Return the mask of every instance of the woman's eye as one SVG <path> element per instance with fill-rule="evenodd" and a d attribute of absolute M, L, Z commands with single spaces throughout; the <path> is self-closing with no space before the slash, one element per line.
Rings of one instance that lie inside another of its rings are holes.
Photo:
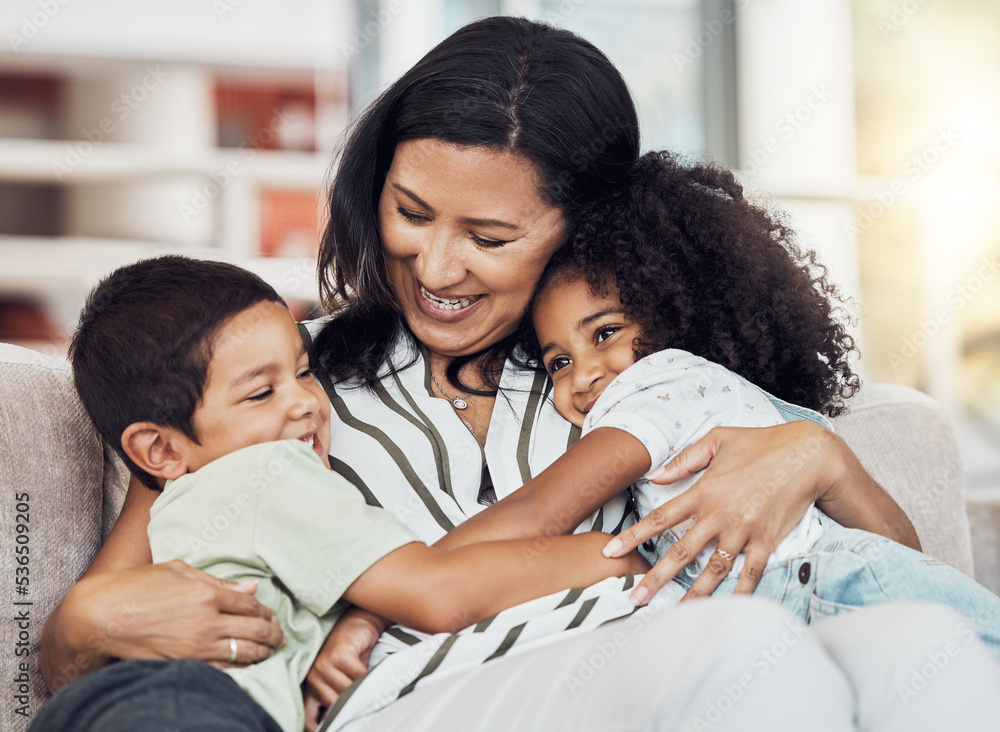
<path fill-rule="evenodd" d="M 496 240 L 483 238 L 473 233 L 470 233 L 470 237 L 477 246 L 488 249 L 501 247 L 510 242 L 503 240 Z"/>
<path fill-rule="evenodd" d="M 412 223 L 424 223 L 429 220 L 425 216 L 409 211 L 401 206 L 397 206 L 397 212 L 406 220 Z"/>
<path fill-rule="evenodd" d="M 621 329 L 617 326 L 606 326 L 597 330 L 595 334 L 595 339 L 598 344 L 606 340 Z"/>
<path fill-rule="evenodd" d="M 269 397 L 273 392 L 272 388 L 268 388 L 247 397 L 247 401 L 257 402 L 258 401 L 262 401 Z"/>
<path fill-rule="evenodd" d="M 572 363 L 571 359 L 569 357 L 561 356 L 552 359 L 549 363 L 547 371 L 550 375 Z"/>

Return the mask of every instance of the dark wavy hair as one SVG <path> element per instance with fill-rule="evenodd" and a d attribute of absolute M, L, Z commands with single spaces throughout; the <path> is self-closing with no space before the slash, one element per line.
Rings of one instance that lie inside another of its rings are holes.
<path fill-rule="evenodd" d="M 123 450 L 121 437 L 128 424 L 146 421 L 175 428 L 197 443 L 199 438 L 194 429 L 193 415 L 202 397 L 216 333 L 231 317 L 260 302 L 285 303 L 275 290 L 258 276 L 232 264 L 167 255 L 121 267 L 103 279 L 88 297 L 69 348 L 75 384 L 84 406 L 101 436 L 118 454 L 132 473 L 149 489 L 160 490 L 156 478 L 139 468 Z"/>
<path fill-rule="evenodd" d="M 624 79 L 603 53 L 571 32 L 521 18 L 493 17 L 465 25 L 434 48 L 385 91 L 353 126 L 342 152 L 329 196 L 330 219 L 322 238 L 318 263 L 320 291 L 324 307 L 334 315 L 314 343 L 320 363 L 335 381 L 356 380 L 371 386 L 385 373 L 387 347 L 402 327 L 396 303 L 388 285 L 377 213 L 379 196 L 397 144 L 411 139 L 431 138 L 463 146 L 480 146 L 521 155 L 535 164 L 541 182 L 539 193 L 545 201 L 560 208 L 570 229 L 578 213 L 610 188 L 618 186 L 638 156 L 639 132 L 634 105 Z M 479 354 L 453 360 L 447 376 L 462 387 L 457 375 L 462 365 L 482 356 L 485 364 L 511 350 L 514 336 Z"/>
<path fill-rule="evenodd" d="M 722 365 L 782 399 L 835 417 L 844 410 L 844 402 L 861 384 L 848 363 L 856 345 L 840 320 L 847 319 L 841 296 L 812 251 L 804 252 L 795 244 L 795 235 L 780 215 L 750 202 L 731 172 L 710 164 L 686 165 L 670 152 L 649 152 L 638 161 L 627 185 L 584 214 L 569 244 L 556 253 L 543 274 L 537 292 L 575 270 L 583 275 L 595 294 L 606 294 L 612 282 L 617 288 L 625 315 L 643 333 L 634 345 L 637 359 L 665 348 L 680 348 Z M 519 339 L 533 363 L 538 363 L 538 345 L 528 316 L 522 326 Z"/>

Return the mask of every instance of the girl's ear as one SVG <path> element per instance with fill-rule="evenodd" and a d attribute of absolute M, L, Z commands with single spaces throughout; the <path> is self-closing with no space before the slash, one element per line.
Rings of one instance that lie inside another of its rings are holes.
<path fill-rule="evenodd" d="M 151 475 L 173 480 L 189 472 L 184 448 L 190 441 L 180 430 L 149 422 L 139 422 L 128 425 L 122 435 L 122 448 L 131 460 L 140 468 Z"/>

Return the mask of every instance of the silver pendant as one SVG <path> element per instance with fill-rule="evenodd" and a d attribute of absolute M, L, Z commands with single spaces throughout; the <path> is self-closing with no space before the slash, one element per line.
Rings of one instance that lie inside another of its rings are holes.
<path fill-rule="evenodd" d="M 458 410 L 465 410 L 468 406 L 467 402 L 461 398 L 454 398 L 452 401 L 454 408 Z"/>

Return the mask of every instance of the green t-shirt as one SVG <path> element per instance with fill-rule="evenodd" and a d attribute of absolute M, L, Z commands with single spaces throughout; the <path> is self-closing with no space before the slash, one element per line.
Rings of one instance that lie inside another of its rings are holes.
<path fill-rule="evenodd" d="M 289 732 L 301 732 L 305 723 L 300 686 L 325 639 L 344 608 L 339 599 L 352 582 L 387 553 L 418 539 L 402 524 L 384 509 L 367 506 L 358 490 L 340 476 L 328 470 L 307 445 L 294 439 L 243 448 L 175 481 L 170 481 L 151 509 L 148 531 L 154 563 L 178 558 L 221 579 L 236 580 L 259 579 L 256 598 L 275 612 L 289 641 L 266 661 L 228 673 Z"/>

